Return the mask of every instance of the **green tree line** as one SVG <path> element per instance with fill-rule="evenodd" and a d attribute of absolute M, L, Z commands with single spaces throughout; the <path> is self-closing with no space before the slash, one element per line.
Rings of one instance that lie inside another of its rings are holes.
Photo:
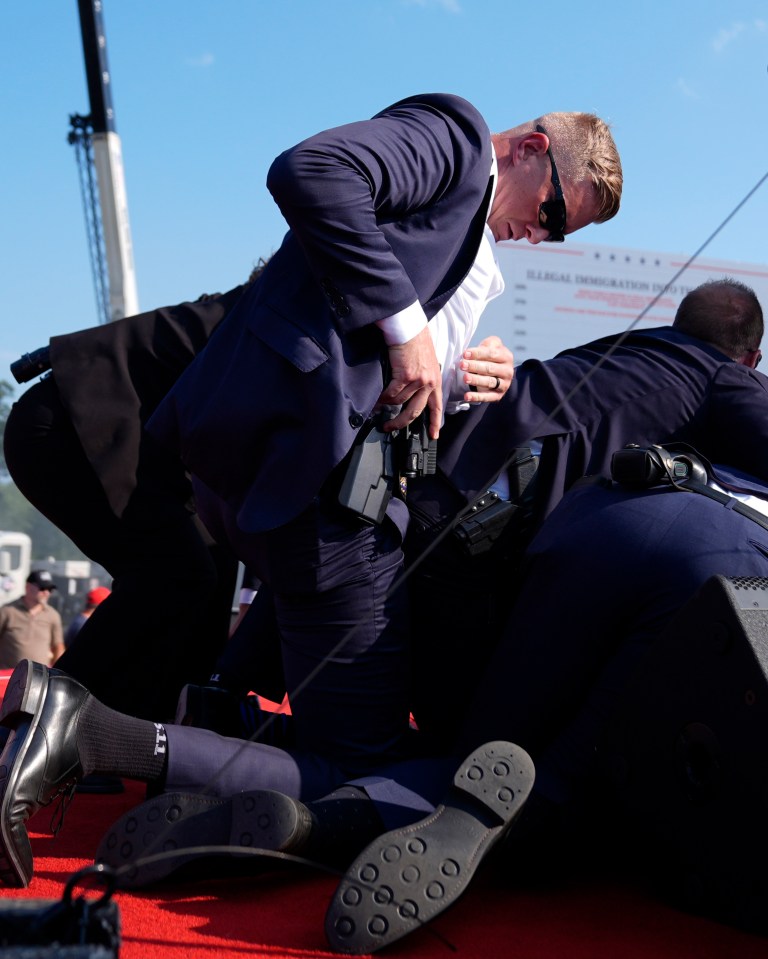
<path fill-rule="evenodd" d="M 29 503 L 13 482 L 8 472 L 3 449 L 0 450 L 0 530 L 23 532 L 32 538 L 32 554 L 34 559 L 43 559 L 53 557 L 58 560 L 85 559 L 84 554 L 56 527 L 34 507 Z M 10 383 L 0 380 L 0 435 L 4 438 L 5 426 L 12 404 L 14 389 Z"/>

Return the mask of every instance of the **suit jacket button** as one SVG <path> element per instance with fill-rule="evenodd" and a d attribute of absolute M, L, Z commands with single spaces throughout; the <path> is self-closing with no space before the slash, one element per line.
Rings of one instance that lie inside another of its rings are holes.
<path fill-rule="evenodd" d="M 365 421 L 365 419 L 361 413 L 355 413 L 349 416 L 349 424 L 353 429 L 357 429 L 361 427 Z"/>

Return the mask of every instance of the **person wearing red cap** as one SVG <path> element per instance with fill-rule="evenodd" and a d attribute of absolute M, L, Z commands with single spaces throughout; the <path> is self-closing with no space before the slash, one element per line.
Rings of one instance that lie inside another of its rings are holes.
<path fill-rule="evenodd" d="M 84 608 L 69 625 L 64 636 L 64 646 L 68 647 L 74 638 L 99 604 L 105 600 L 111 593 L 110 589 L 104 586 L 100 586 L 92 589 L 87 593 Z"/>

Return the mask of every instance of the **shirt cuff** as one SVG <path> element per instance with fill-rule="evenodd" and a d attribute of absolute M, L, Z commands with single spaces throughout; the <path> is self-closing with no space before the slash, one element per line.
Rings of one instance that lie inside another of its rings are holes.
<path fill-rule="evenodd" d="M 427 318 L 419 301 L 415 302 L 392 316 L 376 321 L 376 325 L 381 329 L 387 346 L 402 344 L 412 339 L 427 326 Z"/>

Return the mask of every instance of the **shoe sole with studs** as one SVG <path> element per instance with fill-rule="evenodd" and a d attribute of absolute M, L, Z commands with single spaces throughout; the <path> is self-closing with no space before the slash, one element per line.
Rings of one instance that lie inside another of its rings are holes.
<path fill-rule="evenodd" d="M 307 827 L 302 814 L 304 806 L 279 792 L 261 790 L 242 793 L 227 799 L 196 794 L 168 793 L 150 799 L 126 813 L 114 823 L 102 839 L 96 854 L 96 862 L 108 865 L 117 871 L 119 887 L 125 889 L 138 888 L 158 882 L 198 861 L 223 857 L 256 856 L 259 851 L 287 852 L 298 848 L 306 835 Z"/>
<path fill-rule="evenodd" d="M 327 939 L 334 951 L 359 955 L 372 953 L 416 930 L 446 909 L 463 893 L 482 859 L 510 827 L 533 787 L 534 765 L 525 751 L 509 742 L 491 742 L 479 748 L 459 767 L 447 797 L 427 819 L 385 834 L 368 846 L 346 873 L 327 911 L 325 926 Z"/>

